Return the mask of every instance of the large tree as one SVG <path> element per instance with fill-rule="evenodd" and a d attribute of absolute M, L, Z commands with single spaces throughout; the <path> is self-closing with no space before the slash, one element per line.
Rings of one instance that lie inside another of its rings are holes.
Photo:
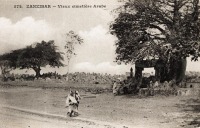
<path fill-rule="evenodd" d="M 186 57 L 191 55 L 193 60 L 197 61 L 200 54 L 200 38 L 199 34 L 200 30 L 199 9 L 199 0 L 127 0 L 123 5 L 114 11 L 118 14 L 115 20 L 111 23 L 110 28 L 110 32 L 118 38 L 116 45 L 117 46 L 116 51 L 117 56 L 115 60 L 120 61 L 127 63 L 133 63 L 136 61 L 151 57 L 155 58 L 159 58 L 165 64 L 165 71 L 166 76 L 172 76 L 173 78 L 179 76 L 185 72 L 186 64 Z M 181 66 L 183 72 L 178 72 L 180 69 Z"/>
<path fill-rule="evenodd" d="M 0 56 L 1 61 L 3 60 L 7 60 L 9 65 L 9 67 L 15 68 L 26 69 L 32 68 L 36 73 L 36 78 L 40 77 L 40 75 L 41 67 L 45 67 L 45 66 L 49 65 L 52 67 L 57 67 L 64 66 L 64 64 L 62 62 L 63 58 L 62 53 L 58 51 L 57 46 L 55 46 L 54 41 L 51 41 L 47 42 L 43 41 L 40 43 L 36 43 L 30 46 L 27 46 L 26 48 L 15 50 L 10 53 L 7 53 Z"/>
<path fill-rule="evenodd" d="M 83 39 L 77 34 L 73 31 L 68 31 L 70 32 L 66 33 L 66 43 L 64 47 L 65 49 L 65 53 L 67 61 L 67 66 L 68 70 L 67 68 L 67 73 L 69 73 L 70 63 L 72 56 L 76 55 L 75 50 L 75 46 L 78 44 L 79 45 L 83 43 Z"/>

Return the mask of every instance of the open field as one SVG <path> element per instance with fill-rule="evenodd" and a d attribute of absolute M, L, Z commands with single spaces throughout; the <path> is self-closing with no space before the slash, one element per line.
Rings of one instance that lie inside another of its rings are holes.
<path fill-rule="evenodd" d="M 200 127 L 200 100 L 199 96 L 171 96 L 167 97 L 163 96 L 146 97 L 140 97 L 132 95 L 117 96 L 113 96 L 110 90 L 111 85 L 90 85 L 72 84 L 68 84 L 63 82 L 53 81 L 24 81 L 22 82 L 11 82 L 1 83 L 0 90 L 0 94 L 1 110 L 4 114 L 10 111 L 14 111 L 14 113 L 24 113 L 33 115 L 39 120 L 44 120 L 49 118 L 54 121 L 57 120 L 61 121 L 61 124 L 57 127 L 64 127 L 65 125 L 69 127 L 112 127 L 119 127 L 126 128 L 124 127 L 135 128 L 191 128 Z M 78 89 L 82 97 L 83 97 L 80 103 L 79 111 L 80 115 L 77 117 L 73 117 L 71 118 L 66 116 L 65 99 L 69 90 L 70 85 L 75 89 Z M 22 124 L 34 127 L 30 120 L 29 124 L 24 118 L 19 118 L 18 121 Z M 43 127 L 47 127 L 52 123 L 47 123 L 52 121 L 47 120 Z M 6 123 L 3 118 L 0 118 L 0 121 L 4 123 L 6 127 Z M 18 128 L 16 124 L 13 128 Z M 66 124 L 62 122 L 66 120 Z"/>

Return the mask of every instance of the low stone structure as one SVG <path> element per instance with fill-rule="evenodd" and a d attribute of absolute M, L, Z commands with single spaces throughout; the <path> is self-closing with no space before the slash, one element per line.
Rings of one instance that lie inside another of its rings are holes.
<path fill-rule="evenodd" d="M 186 88 L 200 88 L 200 82 L 186 82 L 185 85 Z"/>
<path fill-rule="evenodd" d="M 162 83 L 165 81 L 177 80 L 176 81 L 176 83 L 179 84 L 183 79 L 185 74 L 186 66 L 186 60 L 185 58 L 181 58 L 177 60 L 170 59 L 168 63 L 160 59 L 144 60 L 139 60 L 135 62 L 135 77 L 139 87 L 139 89 L 142 83 L 142 72 L 144 69 L 145 68 L 152 68 L 152 66 L 155 70 L 155 80 L 153 81 L 158 81 Z"/>
<path fill-rule="evenodd" d="M 179 88 L 177 91 L 177 95 L 182 96 L 200 96 L 200 88 L 196 89 L 198 88 Z"/>

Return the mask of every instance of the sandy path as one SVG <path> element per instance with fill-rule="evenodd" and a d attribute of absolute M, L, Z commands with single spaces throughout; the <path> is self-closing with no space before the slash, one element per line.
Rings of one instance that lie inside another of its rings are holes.
<path fill-rule="evenodd" d="M 0 109 L 0 120 L 1 128 L 67 128 L 95 128 L 122 128 L 122 126 L 117 126 L 114 124 L 102 122 L 101 121 L 91 120 L 80 118 L 71 118 L 58 115 L 45 113 L 41 112 L 24 109 L 17 108 L 15 107 L 1 106 Z"/>
<path fill-rule="evenodd" d="M 67 120 L 69 127 L 75 124 L 74 128 L 75 127 L 80 127 L 84 126 L 89 127 L 114 127 L 127 128 L 125 127 L 134 128 L 195 128 L 195 126 L 188 126 L 188 121 L 191 121 L 196 118 L 200 117 L 199 112 L 200 101 L 198 98 L 190 97 L 157 97 L 141 98 L 129 96 L 118 96 L 114 97 L 111 93 L 105 93 L 97 95 L 91 97 L 87 97 L 87 95 L 91 95 L 82 91 L 81 95 L 85 97 L 81 101 L 79 111 L 80 115 L 75 118 L 66 118 L 66 109 L 64 108 L 65 102 L 65 97 L 67 90 L 59 89 L 52 89 L 30 88 L 25 87 L 21 88 L 0 88 L 0 99 L 1 105 L 4 105 L 4 109 L 10 110 L 4 112 L 7 112 L 15 110 L 20 114 L 25 112 L 25 115 L 32 115 L 36 116 L 39 120 L 43 118 L 52 119 L 45 122 L 53 122 L 59 121 L 60 125 L 65 125 Z M 20 119 L 19 123 L 26 122 L 24 118 Z M 196 100 L 194 103 L 192 99 Z M 51 120 L 58 120 L 54 121 Z"/>
<path fill-rule="evenodd" d="M 17 111 L 9 110 L 5 109 L 7 110 L 1 108 L 0 115 L 0 120 L 1 128 L 55 128 L 57 127 L 62 128 L 66 128 L 66 125 L 68 128 L 68 126 L 72 128 L 73 127 L 78 128 L 73 125 L 69 124 L 67 124 L 63 121 L 54 120 L 46 118 L 41 117 L 39 116 L 31 115 L 23 113 Z M 4 110 L 6 111 L 3 111 Z"/>

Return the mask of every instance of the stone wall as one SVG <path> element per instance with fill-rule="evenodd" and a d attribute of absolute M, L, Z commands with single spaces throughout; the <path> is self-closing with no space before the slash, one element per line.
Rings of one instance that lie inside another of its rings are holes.
<path fill-rule="evenodd" d="M 118 79 L 119 78 L 125 77 L 125 75 L 112 75 L 108 74 L 92 73 L 77 72 L 75 73 L 71 73 L 68 75 L 64 75 L 67 79 L 70 82 L 79 83 L 83 83 L 98 84 L 112 84 L 113 82 L 114 81 Z"/>

